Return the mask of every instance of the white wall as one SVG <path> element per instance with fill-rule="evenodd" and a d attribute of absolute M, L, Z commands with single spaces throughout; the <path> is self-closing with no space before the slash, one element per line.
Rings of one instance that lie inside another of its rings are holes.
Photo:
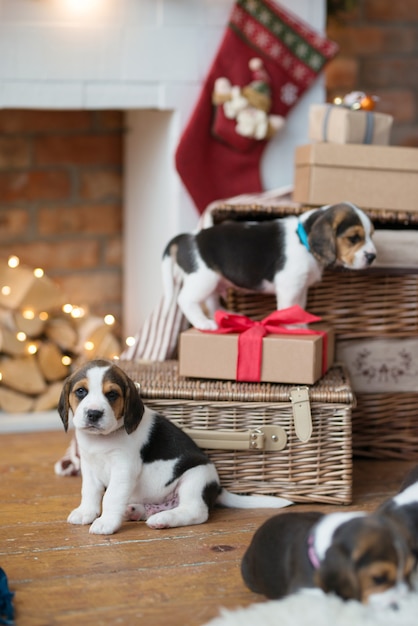
<path fill-rule="evenodd" d="M 210 7 L 202 2 L 200 17 L 197 5 L 191 1 L 196 11 L 194 15 L 195 23 L 187 27 L 197 33 L 195 48 L 190 48 L 189 55 L 198 62 L 198 79 L 171 86 L 162 112 L 152 115 L 138 111 L 130 111 L 128 118 L 126 188 L 126 201 L 125 224 L 126 228 L 125 253 L 126 257 L 125 276 L 124 328 L 126 335 L 135 334 L 161 298 L 160 261 L 162 251 L 170 238 L 177 233 L 192 230 L 196 227 L 198 217 L 190 198 L 175 173 L 172 158 L 183 127 L 192 111 L 199 94 L 201 84 L 215 55 L 227 21 L 232 1 L 221 0 L 212 3 L 213 14 L 208 29 L 200 24 L 204 13 L 208 14 Z M 261 164 L 261 175 L 266 190 L 293 183 L 293 155 L 295 146 L 307 142 L 308 111 L 310 104 L 324 100 L 324 83 L 320 78 L 307 92 L 288 117 L 285 128 L 267 145 Z M 325 21 L 325 0 L 282 0 L 281 4 L 299 15 L 318 30 L 323 30 Z M 146 137 L 153 137 L 152 126 L 159 139 L 159 150 L 153 153 L 156 159 L 153 166 L 147 148 L 148 142 L 142 142 L 142 147 L 137 139 L 143 131 L 146 125 Z M 156 189 L 154 201 L 150 197 L 153 177 L 148 174 L 153 169 L 160 174 L 165 167 L 165 187 Z M 162 150 L 160 124 L 167 129 L 169 160 L 160 158 Z M 174 109 L 171 116 L 163 110 L 171 105 Z M 188 3 L 184 0 L 173 4 L 184 6 Z M 141 202 L 142 192 L 147 196 L 147 202 Z M 202 34 L 206 45 L 200 46 Z"/>
<path fill-rule="evenodd" d="M 183 97 L 179 86 L 185 84 L 194 87 L 202 78 L 232 4 L 231 0 L 0 0 L 0 107 L 79 108 L 174 108 Z M 78 4 L 83 10 L 71 8 L 73 3 Z"/>
<path fill-rule="evenodd" d="M 0 108 L 122 109 L 127 111 L 125 201 L 125 276 L 124 327 L 126 334 L 134 334 L 161 296 L 159 265 L 162 248 L 173 234 L 196 227 L 197 214 L 174 169 L 173 154 L 182 130 L 198 96 L 200 88 L 224 31 L 234 0 L 0 0 Z M 324 97 L 322 82 L 318 80 L 289 116 L 285 129 L 268 144 L 262 163 L 262 177 L 267 189 L 291 183 L 294 146 L 307 140 L 307 113 L 310 102 L 322 101 Z M 323 29 L 325 17 L 325 0 L 281 0 L 281 4 L 299 15 L 319 31 Z M 70 4 L 77 1 L 82 10 L 77 12 Z"/>

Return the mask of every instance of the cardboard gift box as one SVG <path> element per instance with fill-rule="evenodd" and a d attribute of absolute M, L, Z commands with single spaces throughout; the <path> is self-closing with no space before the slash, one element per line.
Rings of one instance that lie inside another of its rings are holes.
<path fill-rule="evenodd" d="M 318 142 L 328 142 L 340 144 L 363 144 L 388 145 L 393 121 L 393 117 L 387 114 L 371 111 L 350 109 L 346 107 L 329 104 L 316 104 L 310 106 L 309 115 L 309 139 Z"/>
<path fill-rule="evenodd" d="M 412 212 L 418 211 L 416 200 L 418 193 L 418 149 L 393 146 L 383 146 L 348 144 L 344 145 L 328 143 L 315 143 L 297 147 L 295 153 L 294 184 L 293 199 L 298 202 L 315 206 L 337 203 L 345 200 L 350 201 L 366 209 L 392 210 Z"/>
<path fill-rule="evenodd" d="M 334 361 L 334 334 L 330 326 L 320 323 L 308 325 L 308 334 L 268 334 L 259 340 L 262 342 L 261 355 L 261 363 L 254 375 L 249 374 L 243 369 L 239 369 L 239 360 L 249 360 L 253 366 L 254 356 L 248 353 L 244 357 L 245 347 L 242 343 L 245 335 L 236 333 L 226 334 L 207 333 L 194 329 L 190 329 L 181 333 L 179 345 L 179 372 L 181 376 L 227 380 L 274 382 L 294 384 L 313 384 L 322 377 Z"/>

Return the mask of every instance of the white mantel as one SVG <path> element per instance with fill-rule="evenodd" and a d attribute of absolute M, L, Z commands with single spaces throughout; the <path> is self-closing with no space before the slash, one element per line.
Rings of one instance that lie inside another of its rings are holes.
<path fill-rule="evenodd" d="M 85 9 L 78 14 L 69 8 L 69 0 L 0 0 L 0 108 L 120 109 L 127 111 L 125 196 L 124 211 L 125 233 L 124 328 L 126 334 L 134 334 L 158 301 L 161 293 L 159 264 L 162 250 L 169 238 L 180 231 L 194 229 L 197 221 L 197 214 L 174 169 L 173 154 L 183 128 L 198 96 L 200 87 L 225 29 L 233 0 L 78 0 Z M 267 146 L 262 163 L 262 175 L 266 189 L 292 183 L 294 146 L 307 141 L 307 114 L 310 102 L 321 102 L 325 96 L 320 79 L 303 97 L 289 117 L 285 129 Z M 325 19 L 325 0 L 281 0 L 281 4 L 299 15 L 318 30 L 323 30 Z"/>

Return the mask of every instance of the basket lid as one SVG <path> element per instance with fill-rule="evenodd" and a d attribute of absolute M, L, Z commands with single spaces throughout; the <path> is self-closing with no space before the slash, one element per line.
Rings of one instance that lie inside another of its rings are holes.
<path fill-rule="evenodd" d="M 260 202 L 254 201 L 247 203 L 230 203 L 227 201 L 220 201 L 211 211 L 212 217 L 215 224 L 226 220 L 247 221 L 255 220 L 259 221 L 284 217 L 290 215 L 300 215 L 305 212 L 314 208 L 318 208 L 318 205 L 309 205 L 299 204 L 293 201 L 283 202 L 266 201 Z M 417 227 L 418 223 L 418 213 L 411 211 L 403 211 L 388 209 L 373 209 L 362 206 L 363 211 L 366 213 L 376 226 L 399 228 Z"/>
<path fill-rule="evenodd" d="M 252 383 L 220 380 L 198 379 L 178 375 L 178 361 L 148 362 L 142 362 L 121 360 L 117 363 L 134 381 L 140 383 L 141 395 L 144 399 L 178 399 L 204 401 L 267 402 L 288 402 L 290 398 L 290 390 L 297 385 L 274 383 Z M 343 365 L 337 364 L 330 368 L 324 377 L 309 387 L 309 394 L 311 402 L 354 404 L 354 397 L 348 375 Z"/>

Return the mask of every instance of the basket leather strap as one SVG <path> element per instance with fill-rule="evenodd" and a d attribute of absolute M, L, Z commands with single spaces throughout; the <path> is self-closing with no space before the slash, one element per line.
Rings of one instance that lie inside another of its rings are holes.
<path fill-rule="evenodd" d="M 310 439 L 312 435 L 312 420 L 310 406 L 309 392 L 308 387 L 296 387 L 291 389 L 290 394 L 290 399 L 292 403 L 294 425 L 296 434 L 299 440 L 304 443 L 307 443 Z"/>
<path fill-rule="evenodd" d="M 227 450 L 248 450 L 279 451 L 285 449 L 287 442 L 287 436 L 285 430 L 279 426 L 266 425 L 243 431 L 192 429 L 183 427 L 179 422 L 172 420 L 177 425 L 188 435 L 191 437 L 198 446 L 204 449 Z"/>

